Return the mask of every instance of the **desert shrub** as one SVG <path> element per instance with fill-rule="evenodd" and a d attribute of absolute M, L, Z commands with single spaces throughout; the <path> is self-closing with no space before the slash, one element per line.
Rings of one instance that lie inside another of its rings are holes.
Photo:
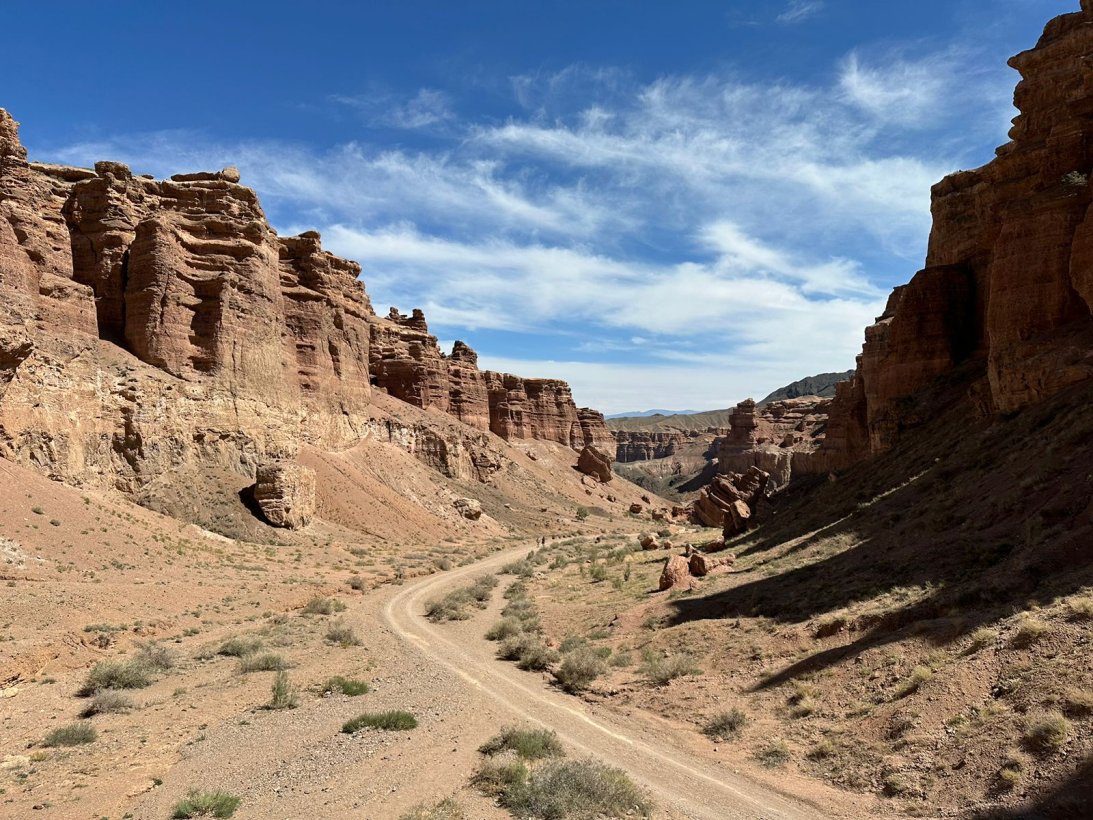
<path fill-rule="evenodd" d="M 1057 711 L 1049 711 L 1030 716 L 1026 724 L 1023 740 L 1027 748 L 1037 754 L 1043 756 L 1051 754 L 1062 748 L 1066 741 L 1070 731 L 1070 724 L 1062 714 Z"/>
<path fill-rule="evenodd" d="M 532 761 L 550 757 L 564 757 L 564 750 L 555 732 L 541 729 L 524 729 L 516 727 L 508 727 L 479 748 L 479 752 L 491 757 L 498 755 L 506 751 L 514 752 L 520 759 Z"/>
<path fill-rule="evenodd" d="M 352 590 L 363 591 L 365 587 L 365 579 L 358 575 L 357 576 L 353 576 L 349 579 L 348 584 Z"/>
<path fill-rule="evenodd" d="M 602 582 L 606 580 L 608 576 L 608 570 L 605 564 L 595 564 L 590 568 L 589 575 L 590 579 L 594 582 Z"/>
<path fill-rule="evenodd" d="M 170 649 L 154 641 L 143 641 L 138 644 L 138 650 L 133 660 L 147 669 L 157 671 L 166 671 L 172 668 L 176 662 L 174 654 Z"/>
<path fill-rule="evenodd" d="M 517 618 L 511 617 L 504 617 L 498 621 L 487 631 L 485 636 L 488 640 L 495 641 L 507 639 L 519 634 L 523 632 L 523 627 L 521 623 Z"/>
<path fill-rule="evenodd" d="M 130 698 L 121 692 L 110 690 L 103 690 L 98 692 L 81 712 L 81 717 L 88 718 L 98 714 L 117 713 L 129 712 L 135 706 Z"/>
<path fill-rule="evenodd" d="M 354 629 L 344 622 L 339 620 L 330 624 L 327 630 L 325 637 L 327 641 L 338 645 L 342 647 L 357 646 L 361 644 L 361 641 Z"/>
<path fill-rule="evenodd" d="M 830 759 L 835 756 L 837 752 L 837 748 L 831 740 L 825 738 L 815 745 L 806 755 L 808 759 L 815 761 Z"/>
<path fill-rule="evenodd" d="M 590 509 L 586 507 L 582 506 L 577 509 L 576 513 L 576 517 L 578 521 L 583 521 L 587 519 L 591 513 Z"/>
<path fill-rule="evenodd" d="M 562 688 L 570 692 L 578 692 L 587 689 L 595 679 L 604 674 L 607 669 L 604 659 L 587 647 L 582 647 L 565 655 L 559 668 L 554 674 Z"/>
<path fill-rule="evenodd" d="M 776 768 L 784 765 L 790 760 L 791 754 L 788 746 L 783 740 L 773 740 L 766 745 L 755 754 L 755 759 L 763 766 L 769 768 Z"/>
<path fill-rule="evenodd" d="M 502 617 L 514 618 L 521 622 L 523 628 L 526 632 L 531 624 L 538 629 L 538 616 L 537 609 L 533 601 L 525 598 L 511 600 L 502 611 Z"/>
<path fill-rule="evenodd" d="M 892 772 L 884 776 L 883 783 L 883 793 L 888 796 L 892 797 L 905 795 L 914 790 L 914 784 L 910 778 L 905 774 L 900 772 Z"/>
<path fill-rule="evenodd" d="M 933 676 L 933 670 L 926 666 L 916 666 L 912 671 L 911 675 L 896 688 L 896 698 L 904 698 L 918 691 L 924 683 L 930 680 Z"/>
<path fill-rule="evenodd" d="M 501 794 L 501 803 L 519 817 L 530 817 L 558 820 L 565 818 L 582 818 L 651 816 L 652 806 L 640 790 L 624 772 L 588 758 L 580 761 L 559 760 L 550 762 L 535 770 L 521 783 L 514 783 Z"/>
<path fill-rule="evenodd" d="M 416 728 L 418 724 L 416 718 L 408 712 L 397 710 L 375 713 L 364 713 L 346 722 L 341 729 L 343 733 L 352 734 L 363 728 L 373 728 L 388 731 L 407 731 Z"/>
<path fill-rule="evenodd" d="M 516 661 L 518 668 L 527 671 L 544 671 L 557 661 L 559 657 L 558 653 L 549 647 L 540 638 L 536 638 L 530 642 L 524 645 Z"/>
<path fill-rule="evenodd" d="M 89 744 L 97 740 L 97 731 L 88 723 L 75 723 L 66 726 L 60 727 L 51 731 L 42 742 L 43 747 L 66 747 Z"/>
<path fill-rule="evenodd" d="M 324 695 L 339 692 L 344 695 L 349 696 L 356 696 L 363 695 L 371 690 L 367 682 L 348 678 L 341 676 L 334 676 L 329 678 L 320 685 L 319 692 Z"/>
<path fill-rule="evenodd" d="M 291 683 L 287 672 L 282 670 L 277 673 L 271 688 L 271 698 L 266 708 L 273 710 L 282 710 L 296 708 L 298 704 L 298 696 L 295 689 Z"/>
<path fill-rule="evenodd" d="M 535 573 L 535 567 L 533 563 L 526 558 L 515 562 L 510 563 L 502 567 L 501 573 L 514 575 L 525 579 L 533 577 Z"/>
<path fill-rule="evenodd" d="M 281 655 L 273 653 L 264 653 L 260 654 L 251 654 L 240 658 L 239 669 L 240 673 L 247 673 L 259 671 L 280 671 L 288 668 L 288 663 Z"/>
<path fill-rule="evenodd" d="M 1038 641 L 1042 636 L 1050 631 L 1050 625 L 1044 621 L 1030 615 L 1024 615 L 1018 622 L 1013 641 L 1015 647 L 1028 647 Z"/>
<path fill-rule="evenodd" d="M 251 637 L 233 637 L 224 642 L 216 652 L 220 655 L 234 657 L 242 657 L 256 653 L 262 648 L 262 643 L 259 639 Z"/>
<path fill-rule="evenodd" d="M 746 714 L 738 708 L 715 714 L 703 727 L 703 733 L 713 739 L 725 740 L 736 736 L 742 729 L 747 721 Z"/>
<path fill-rule="evenodd" d="M 609 666 L 621 668 L 632 665 L 633 659 L 630 653 L 626 651 L 622 651 L 613 653 L 608 660 Z"/>
<path fill-rule="evenodd" d="M 90 696 L 107 689 L 129 689 L 144 688 L 150 685 L 152 681 L 148 669 L 142 665 L 131 660 L 125 661 L 105 661 L 97 663 L 89 673 L 84 683 L 78 692 L 80 696 Z"/>
<path fill-rule="evenodd" d="M 529 775 L 529 771 L 526 765 L 513 755 L 508 755 L 495 759 L 489 759 L 482 764 L 476 772 L 472 779 L 472 783 L 481 791 L 492 796 L 502 795 L 511 789 L 522 786 L 526 781 Z"/>
<path fill-rule="evenodd" d="M 186 797 L 176 803 L 171 816 L 177 820 L 183 820 L 200 817 L 230 818 L 241 803 L 240 798 L 223 791 L 203 791 L 191 790 Z"/>
<path fill-rule="evenodd" d="M 469 588 L 469 593 L 474 600 L 480 603 L 486 603 L 490 598 L 493 591 L 498 585 L 498 579 L 492 575 L 485 575 L 476 580 Z"/>
<path fill-rule="evenodd" d="M 442 598 L 428 602 L 426 606 L 426 617 L 435 622 L 465 620 L 470 619 L 470 613 L 466 610 L 470 600 L 462 594 L 451 593 Z"/>
<path fill-rule="evenodd" d="M 460 805 L 450 797 L 430 807 L 424 804 L 420 804 L 401 816 L 399 820 L 465 820 L 466 815 Z"/>
<path fill-rule="evenodd" d="M 522 632 L 510 637 L 502 640 L 497 650 L 497 655 L 498 659 L 515 661 L 518 660 L 525 650 L 541 639 L 536 636 Z"/>
<path fill-rule="evenodd" d="M 1093 691 L 1086 689 L 1082 689 L 1075 687 L 1068 687 L 1065 692 L 1063 698 L 1064 709 L 1067 714 L 1077 717 L 1084 717 L 1093 715 Z"/>
<path fill-rule="evenodd" d="M 681 677 L 701 674 L 701 670 L 696 667 L 691 656 L 685 653 L 663 655 L 651 655 L 646 659 L 641 668 L 642 673 L 655 685 L 660 686 L 666 685 L 671 681 Z"/>
<path fill-rule="evenodd" d="M 306 603 L 302 610 L 303 614 L 314 615 L 331 615 L 335 613 L 345 611 L 346 605 L 338 599 L 319 596 L 315 596 Z"/>
<path fill-rule="evenodd" d="M 979 651 L 993 644 L 997 637 L 997 632 L 989 627 L 981 627 L 973 632 L 970 637 L 969 654 Z"/>
<path fill-rule="evenodd" d="M 521 579 L 510 584 L 503 593 L 503 597 L 508 600 L 527 598 L 528 588 L 526 583 Z"/>

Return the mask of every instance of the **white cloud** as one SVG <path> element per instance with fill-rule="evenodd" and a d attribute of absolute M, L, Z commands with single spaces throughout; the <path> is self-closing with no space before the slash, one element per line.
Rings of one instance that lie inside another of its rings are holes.
<path fill-rule="evenodd" d="M 399 99 L 391 93 L 376 90 L 360 95 L 332 95 L 330 100 L 355 110 L 362 115 L 366 123 L 373 126 L 381 126 L 407 130 L 423 130 L 436 128 L 455 119 L 451 97 L 444 92 L 434 89 L 422 88 L 410 99 Z"/>
<path fill-rule="evenodd" d="M 790 0 L 786 8 L 777 18 L 778 22 L 786 24 L 798 23 L 815 16 L 824 8 L 825 4 L 824 0 Z"/>

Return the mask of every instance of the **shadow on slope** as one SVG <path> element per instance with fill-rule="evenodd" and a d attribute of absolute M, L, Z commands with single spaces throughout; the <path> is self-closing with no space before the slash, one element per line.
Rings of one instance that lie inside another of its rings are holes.
<path fill-rule="evenodd" d="M 927 421 L 892 451 L 846 472 L 835 481 L 813 478 L 798 483 L 781 497 L 775 519 L 735 546 L 743 571 L 760 570 L 765 576 L 718 592 L 674 601 L 673 623 L 757 615 L 785 623 L 798 623 L 856 604 L 917 587 L 916 600 L 817 628 L 849 631 L 855 639 L 848 645 L 820 650 L 761 682 L 756 688 L 767 688 L 854 657 L 865 649 L 902 639 L 911 629 L 937 644 L 946 644 L 986 623 L 1093 583 L 1093 400 L 1093 388 L 1081 386 L 1011 418 L 992 423 L 976 418 L 964 384 L 955 380 L 921 396 L 907 411 Z"/>

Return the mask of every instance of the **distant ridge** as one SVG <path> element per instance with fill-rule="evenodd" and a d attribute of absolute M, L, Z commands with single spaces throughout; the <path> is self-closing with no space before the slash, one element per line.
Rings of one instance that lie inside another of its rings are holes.
<path fill-rule="evenodd" d="M 641 418 L 656 416 L 694 415 L 702 411 L 692 410 L 682 410 L 652 409 L 651 410 L 626 412 L 607 415 L 604 417 L 608 419 Z"/>
<path fill-rule="evenodd" d="M 840 382 L 850 379 L 854 374 L 855 370 L 849 370 L 844 372 L 826 373 L 808 377 L 798 380 L 771 393 L 758 403 L 761 406 L 773 402 L 813 395 L 823 397 L 831 397 L 835 395 L 835 386 Z"/>

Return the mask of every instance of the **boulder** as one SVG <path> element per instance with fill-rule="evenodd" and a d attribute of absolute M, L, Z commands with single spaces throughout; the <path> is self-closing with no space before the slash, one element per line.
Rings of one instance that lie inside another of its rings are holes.
<path fill-rule="evenodd" d="M 714 557 L 698 551 L 693 551 L 688 559 L 689 571 L 696 577 L 704 577 L 716 569 L 725 567 L 729 567 L 733 565 L 735 561 L 735 557 L 732 553 Z"/>
<path fill-rule="evenodd" d="M 465 519 L 475 521 L 479 520 L 483 514 L 480 502 L 474 499 L 466 498 L 459 498 L 454 501 L 453 505 L 456 509 Z"/>
<path fill-rule="evenodd" d="M 276 462 L 262 465 L 257 469 L 253 495 L 255 501 L 267 521 L 274 526 L 292 529 L 297 529 L 307 526 L 313 518 L 315 507 L 315 473 L 309 468 L 291 462 Z"/>
<path fill-rule="evenodd" d="M 659 582 L 660 592 L 680 587 L 690 587 L 691 576 L 687 559 L 679 555 L 672 555 L 666 561 Z"/>
<path fill-rule="evenodd" d="M 611 467 L 611 462 L 608 456 L 593 446 L 589 445 L 582 448 L 578 461 L 577 468 L 583 473 L 596 479 L 601 483 L 609 483 L 613 477 Z"/>
<path fill-rule="evenodd" d="M 629 507 L 629 512 L 633 514 L 640 514 L 644 509 L 642 504 L 634 502 Z"/>
<path fill-rule="evenodd" d="M 639 533 L 638 540 L 639 544 L 643 550 L 649 550 L 656 549 L 657 545 L 656 538 L 652 533 L 647 532 Z"/>

